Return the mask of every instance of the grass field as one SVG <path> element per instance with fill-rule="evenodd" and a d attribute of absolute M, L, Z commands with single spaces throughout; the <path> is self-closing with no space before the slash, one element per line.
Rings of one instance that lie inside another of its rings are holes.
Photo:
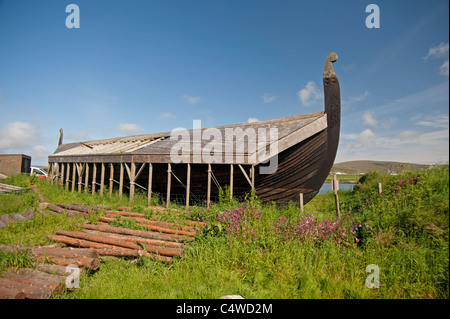
<path fill-rule="evenodd" d="M 317 196 L 305 206 L 305 212 L 301 215 L 296 204 L 282 206 L 261 203 L 256 197 L 249 194 L 244 202 L 229 201 L 225 189 L 220 201 L 208 209 L 195 206 L 181 214 L 169 213 L 155 218 L 171 221 L 179 219 L 203 220 L 209 223 L 193 243 L 187 245 L 185 258 L 174 260 L 173 264 L 165 264 L 143 257 L 136 259 L 102 257 L 99 271 L 82 273 L 79 289 L 56 298 L 219 298 L 224 295 L 237 294 L 247 298 L 354 298 L 358 299 L 373 298 L 449 298 L 449 248 L 448 244 L 449 222 L 449 167 L 443 166 L 428 170 L 409 172 L 394 176 L 372 172 L 364 176 L 354 191 L 339 191 L 342 218 L 335 217 L 333 194 Z M 0 229 L 0 244 L 17 245 L 46 245 L 54 243 L 44 236 L 59 229 L 80 230 L 80 220 L 56 214 L 50 214 Z M 130 206 L 126 196 L 120 201 L 115 191 L 112 198 L 68 192 L 58 186 L 32 180 L 45 199 L 53 203 L 81 202 L 90 205 Z M 30 191 L 21 195 L 0 195 L 0 214 L 17 213 L 39 204 L 34 193 Z M 368 288 L 365 283 L 370 273 L 365 271 L 368 265 L 376 265 L 379 270 L 380 288 Z M 18 264 L 32 265 L 32 261 L 26 260 L 19 256 L 5 258 L 0 255 L 0 270 Z M 145 194 L 136 194 L 132 211 L 147 212 Z M 1 182 L 28 187 L 32 181 L 29 176 L 18 176 Z M 383 182 L 383 194 L 378 194 L 378 182 Z M 90 222 L 95 223 L 97 216 L 91 214 Z M 154 204 L 164 204 L 161 200 L 155 198 Z M 356 229 L 355 224 L 365 225 Z"/>

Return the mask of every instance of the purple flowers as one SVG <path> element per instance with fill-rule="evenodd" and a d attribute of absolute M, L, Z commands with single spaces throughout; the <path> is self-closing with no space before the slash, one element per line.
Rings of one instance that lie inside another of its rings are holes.
<path fill-rule="evenodd" d="M 321 222 L 317 222 L 315 216 L 307 214 L 299 218 L 297 222 L 288 221 L 284 216 L 279 217 L 273 224 L 272 228 L 276 234 L 281 239 L 285 241 L 294 239 L 302 241 L 311 240 L 318 242 L 329 239 L 336 240 L 341 246 L 345 247 L 349 245 L 347 233 L 343 229 L 341 221 L 337 220 L 328 220 Z"/>
<path fill-rule="evenodd" d="M 246 240 L 257 240 L 257 233 L 252 224 L 253 224 L 255 220 L 259 220 L 262 214 L 261 211 L 254 206 L 251 206 L 247 208 L 240 207 L 226 210 L 222 212 L 217 213 L 217 221 L 223 224 L 225 229 L 228 234 L 232 234 L 237 236 L 241 236 Z"/>
<path fill-rule="evenodd" d="M 217 221 L 222 224 L 227 236 L 232 236 L 241 237 L 245 243 L 252 241 L 267 239 L 268 233 L 277 241 L 281 243 L 291 240 L 298 240 L 302 241 L 311 240 L 318 243 L 329 239 L 334 240 L 340 244 L 344 248 L 349 245 L 349 236 L 342 226 L 342 221 L 338 220 L 327 220 L 319 223 L 314 216 L 309 214 L 302 216 L 297 220 L 288 219 L 283 215 L 274 220 L 265 223 L 261 218 L 262 214 L 260 210 L 252 205 L 247 207 L 241 207 L 230 209 L 217 213 Z"/>
<path fill-rule="evenodd" d="M 400 178 L 400 183 L 398 184 L 394 184 L 393 187 L 394 195 L 398 194 L 399 191 L 403 188 L 407 187 L 407 185 L 414 185 L 418 183 L 420 178 L 413 175 L 410 177 L 411 176 L 407 176 L 406 180 L 402 178 Z"/>

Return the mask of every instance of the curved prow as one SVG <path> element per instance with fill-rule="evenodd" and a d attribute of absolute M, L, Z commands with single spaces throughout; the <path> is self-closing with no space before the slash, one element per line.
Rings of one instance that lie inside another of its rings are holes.
<path fill-rule="evenodd" d="M 60 135 L 58 144 L 58 148 L 63 142 L 63 130 L 64 129 L 60 128 Z"/>
<path fill-rule="evenodd" d="M 337 61 L 338 57 L 336 53 L 332 52 L 327 56 L 324 67 L 323 76 L 324 100 L 325 108 L 325 112 L 327 115 L 327 155 L 323 166 L 324 170 L 322 173 L 324 181 L 329 173 L 334 162 L 338 147 L 339 142 L 340 128 L 341 106 L 340 87 L 337 75 L 334 73 L 333 64 Z"/>
<path fill-rule="evenodd" d="M 339 82 L 333 68 L 333 63 L 337 61 L 338 55 L 334 52 L 327 55 L 323 71 L 323 80 L 324 96 L 325 112 L 327 116 L 326 140 L 326 154 L 321 166 L 316 176 L 310 185 L 313 188 L 319 189 L 325 181 L 333 165 L 337 151 L 339 142 L 340 128 L 341 104 L 340 89 Z"/>
<path fill-rule="evenodd" d="M 335 139 L 338 144 L 339 138 L 340 116 L 340 89 L 339 82 L 337 76 L 334 71 L 333 67 L 333 63 L 336 62 L 338 57 L 336 53 L 332 52 L 327 57 L 324 67 L 323 75 L 324 97 L 325 111 L 327 115 L 328 129 L 334 129 L 332 130 L 333 135 L 336 134 Z M 337 143 L 336 145 L 336 151 L 337 149 Z M 338 127 L 335 129 L 332 128 Z"/>

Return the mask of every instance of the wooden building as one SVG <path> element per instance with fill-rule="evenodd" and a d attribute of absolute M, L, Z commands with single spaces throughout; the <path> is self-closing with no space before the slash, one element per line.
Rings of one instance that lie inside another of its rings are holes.
<path fill-rule="evenodd" d="M 0 174 L 4 175 L 9 176 L 17 175 L 23 173 L 28 174 L 30 173 L 31 157 L 27 155 L 21 154 L 0 154 Z"/>
<path fill-rule="evenodd" d="M 181 195 L 186 205 L 205 201 L 208 206 L 212 197 L 218 195 L 220 186 L 228 185 L 232 196 L 242 196 L 254 189 L 261 200 L 279 202 L 298 201 L 301 196 L 305 204 L 315 196 L 324 182 L 334 162 L 339 140 L 340 122 L 340 93 L 339 82 L 332 66 L 337 59 L 336 53 L 329 53 L 325 63 L 323 75 L 325 111 L 266 121 L 209 128 L 196 127 L 182 132 L 169 132 L 64 144 L 61 135 L 59 148 L 49 157 L 49 179 L 54 183 L 58 183 L 73 191 L 98 192 L 103 195 L 106 184 L 110 192 L 117 187 L 120 197 L 126 190 L 132 202 L 137 187 L 146 191 L 150 202 L 152 194 L 159 193 L 166 201 L 167 205 Z"/>

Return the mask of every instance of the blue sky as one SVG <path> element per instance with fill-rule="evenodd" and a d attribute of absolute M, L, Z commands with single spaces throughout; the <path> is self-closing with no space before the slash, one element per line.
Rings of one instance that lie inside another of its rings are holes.
<path fill-rule="evenodd" d="M 322 69 L 327 53 L 334 51 L 340 56 L 334 67 L 341 83 L 342 115 L 341 137 L 336 162 L 361 159 L 423 163 L 449 162 L 449 4 L 448 0 L 416 1 L 342 1 L 234 0 L 102 1 L 98 0 L 46 1 L 0 0 L 0 153 L 22 153 L 32 155 L 34 165 L 47 165 L 47 156 L 57 148 L 60 127 L 64 129 L 64 143 L 169 131 L 179 127 L 192 128 L 192 120 L 201 120 L 204 127 L 259 121 L 323 111 Z M 380 12 L 380 28 L 367 28 L 365 8 L 370 3 L 378 4 Z M 66 5 L 77 4 L 80 10 L 80 28 L 66 28 Z"/>

